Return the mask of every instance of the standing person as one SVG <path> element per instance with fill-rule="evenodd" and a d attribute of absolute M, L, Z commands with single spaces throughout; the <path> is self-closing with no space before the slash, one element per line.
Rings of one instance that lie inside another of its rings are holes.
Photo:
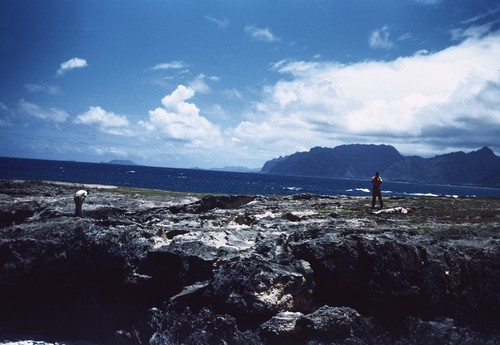
<path fill-rule="evenodd" d="M 383 206 L 382 194 L 381 189 L 382 179 L 379 174 L 379 172 L 376 172 L 374 176 L 371 178 L 371 182 L 373 186 L 372 191 L 372 208 L 374 208 L 376 203 L 376 198 L 378 198 L 380 203 L 380 207 L 382 210 Z"/>

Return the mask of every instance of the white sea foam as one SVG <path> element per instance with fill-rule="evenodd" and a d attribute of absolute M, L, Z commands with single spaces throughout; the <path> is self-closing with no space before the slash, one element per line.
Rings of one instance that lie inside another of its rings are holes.
<path fill-rule="evenodd" d="M 354 188 L 356 189 L 349 188 L 351 189 L 347 189 L 346 192 L 360 191 L 361 192 L 370 193 L 370 190 L 366 188 Z"/>
<path fill-rule="evenodd" d="M 438 194 L 430 193 L 407 193 L 408 195 L 417 196 L 425 196 L 432 197 L 436 197 L 440 196 Z"/>
<path fill-rule="evenodd" d="M 304 188 L 300 187 L 291 186 L 289 187 L 284 187 L 283 189 L 295 191 L 299 191 L 303 189 Z"/>

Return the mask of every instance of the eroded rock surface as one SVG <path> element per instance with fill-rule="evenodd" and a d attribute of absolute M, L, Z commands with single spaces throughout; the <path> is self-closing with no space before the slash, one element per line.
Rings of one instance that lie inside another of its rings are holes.
<path fill-rule="evenodd" d="M 500 199 L 406 198 L 386 199 L 387 207 L 411 207 L 413 212 L 406 214 L 369 214 L 370 199 L 364 198 L 299 195 L 283 197 L 238 195 L 208 196 L 40 182 L 0 181 L 0 340 L 35 338 L 47 341 L 82 340 L 102 344 L 456 344 L 468 343 L 500 344 L 500 237 Z M 84 205 L 84 218 L 74 218 L 73 193 L 82 187 L 90 191 Z"/>

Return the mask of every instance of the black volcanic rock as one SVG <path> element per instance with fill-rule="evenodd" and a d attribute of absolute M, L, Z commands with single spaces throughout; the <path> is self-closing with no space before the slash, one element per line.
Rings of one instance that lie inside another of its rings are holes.
<path fill-rule="evenodd" d="M 412 214 L 376 214 L 368 213 L 370 198 L 356 198 L 301 195 L 287 197 L 209 196 L 200 199 L 184 194 L 126 192 L 93 187 L 84 205 L 84 218 L 74 218 L 73 192 L 85 186 L 37 182 L 0 181 L 0 213 L 4 215 L 23 210 L 23 216 L 3 224 L 0 231 L 0 337 L 6 341 L 37 339 L 53 342 L 86 340 L 98 344 L 381 344 L 496 344 L 500 343 L 500 321 L 497 315 L 500 304 L 500 199 L 411 198 L 387 198 L 386 205 L 412 207 Z"/>
<path fill-rule="evenodd" d="M 214 272 L 213 280 L 210 285 L 209 293 L 213 299 L 213 304 L 217 311 L 238 315 L 240 319 L 258 319 L 262 322 L 266 321 L 278 312 L 293 310 L 307 311 L 311 309 L 314 289 L 313 273 L 308 263 L 300 260 L 295 260 L 285 263 L 270 261 L 259 256 L 254 256 L 235 262 L 225 263 Z"/>

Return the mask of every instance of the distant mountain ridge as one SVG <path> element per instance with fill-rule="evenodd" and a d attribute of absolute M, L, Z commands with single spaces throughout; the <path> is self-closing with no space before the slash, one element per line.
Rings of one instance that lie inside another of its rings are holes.
<path fill-rule="evenodd" d="M 408 182 L 468 185 L 476 185 L 494 187 L 500 187 L 500 157 L 496 156 L 490 148 L 486 147 L 469 153 L 457 152 L 440 155 L 430 158 L 424 158 L 417 156 L 403 156 L 393 146 L 384 145 L 351 144 L 353 145 L 343 145 L 332 148 L 316 147 L 307 152 L 298 152 L 288 156 L 276 158 L 265 163 L 261 170 L 262 173 L 274 174 L 340 178 L 363 179 L 370 178 L 375 171 L 379 171 L 386 180 Z"/>

